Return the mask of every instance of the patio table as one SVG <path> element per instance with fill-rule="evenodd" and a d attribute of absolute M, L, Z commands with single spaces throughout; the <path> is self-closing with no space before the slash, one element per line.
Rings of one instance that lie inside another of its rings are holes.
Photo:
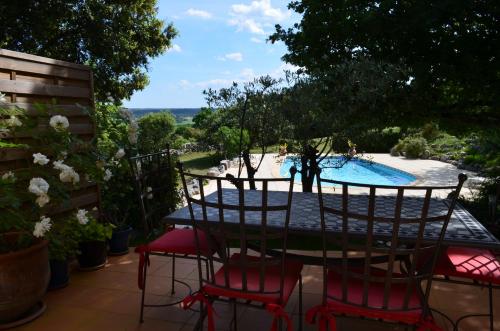
<path fill-rule="evenodd" d="M 461 246 L 493 249 L 500 250 L 500 241 L 494 236 L 464 208 L 457 203 L 448 226 L 443 244 L 447 246 Z M 300 192 L 293 192 L 289 229 L 289 234 L 319 236 L 321 232 L 319 204 L 317 193 Z M 378 195 L 375 202 L 375 217 L 390 217 L 394 215 L 395 196 L 385 195 Z M 402 208 L 402 217 L 417 217 L 424 199 L 420 197 L 405 197 Z M 165 217 L 163 221 L 170 224 L 187 225 L 193 225 L 187 205 Z M 361 194 L 349 196 L 349 210 L 359 213 L 366 213 L 368 206 L 368 195 Z M 411 243 L 417 236 L 418 227 L 414 224 L 401 224 L 400 231 L 400 243 Z M 392 224 L 375 222 L 374 239 L 381 240 L 390 240 L 392 232 Z M 327 215 L 327 230 L 330 235 L 341 235 L 342 216 Z M 428 217 L 437 216 L 447 212 L 446 199 L 432 198 Z M 349 230 L 349 236 L 362 238 L 366 236 L 366 221 L 351 220 Z M 282 204 L 287 200 L 288 192 L 282 191 L 268 191 L 268 206 Z M 260 206 L 262 197 L 260 191 L 252 190 L 245 190 L 245 205 L 252 206 Z M 284 212 L 268 212 L 268 226 L 278 228 L 283 227 Z M 246 225 L 259 228 L 261 211 L 246 211 Z M 223 189 L 223 197 L 224 203 L 238 205 L 238 191 L 234 189 Z M 226 223 L 239 224 L 239 210 L 224 210 L 224 219 Z M 429 223 L 424 232 L 424 240 L 435 240 L 439 234 L 439 228 Z M 340 206 L 342 199 L 340 194 L 331 194 L 323 193 L 326 205 Z M 207 220 L 215 224 L 219 222 L 218 209 L 207 207 Z M 196 220 L 202 220 L 202 211 L 200 206 L 193 205 Z M 216 202 L 218 193 L 214 192 L 205 197 L 208 202 Z"/>

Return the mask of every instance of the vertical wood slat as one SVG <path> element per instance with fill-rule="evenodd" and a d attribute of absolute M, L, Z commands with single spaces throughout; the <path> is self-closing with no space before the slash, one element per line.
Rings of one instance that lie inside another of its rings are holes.
<path fill-rule="evenodd" d="M 390 293 L 392 282 L 395 257 L 395 250 L 397 249 L 399 233 L 400 222 L 401 216 L 402 206 L 404 194 L 404 188 L 399 188 L 398 190 L 395 209 L 395 213 L 394 217 L 390 251 L 389 255 L 389 259 L 385 281 L 383 301 L 383 308 L 387 310 Z"/>
<path fill-rule="evenodd" d="M 372 253 L 374 221 L 375 209 L 375 199 L 376 187 L 370 187 L 369 199 L 368 206 L 367 234 L 366 249 L 363 275 L 364 273 L 363 282 L 363 295 L 362 304 L 366 306 L 368 302 L 369 284 L 369 277 L 371 270 L 370 260 L 371 260 Z"/>

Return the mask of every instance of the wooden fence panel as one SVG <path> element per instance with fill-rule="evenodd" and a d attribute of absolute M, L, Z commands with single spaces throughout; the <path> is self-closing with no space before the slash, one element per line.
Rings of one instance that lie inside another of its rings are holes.
<path fill-rule="evenodd" d="M 69 131 L 86 140 L 92 139 L 95 135 L 95 127 L 86 110 L 95 111 L 93 95 L 93 77 L 90 67 L 33 55 L 0 49 L 0 92 L 7 95 L 7 106 L 18 107 L 26 110 L 27 114 L 33 116 L 36 103 L 49 105 L 49 114 L 60 114 L 68 117 L 70 124 Z M 100 199 L 98 185 L 91 183 L 83 182 L 83 177 L 79 189 L 72 192 L 70 208 L 91 208 L 99 205 Z M 24 150 L 4 150 L 0 149 L 0 172 L 16 169 L 23 167 L 29 157 Z M 68 207 L 59 207 L 55 209 L 55 213 L 65 212 Z M 21 138 L 29 139 L 28 135 Z"/>

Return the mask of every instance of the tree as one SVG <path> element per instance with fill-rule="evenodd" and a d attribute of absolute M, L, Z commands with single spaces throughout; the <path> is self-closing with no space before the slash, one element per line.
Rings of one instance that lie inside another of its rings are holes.
<path fill-rule="evenodd" d="M 238 153 L 242 158 L 246 168 L 248 178 L 253 179 L 263 161 L 265 155 L 269 146 L 275 144 L 279 141 L 283 127 L 284 119 L 280 117 L 278 110 L 282 97 L 280 85 L 281 81 L 268 76 L 263 76 L 251 82 L 245 83 L 242 88 L 239 84 L 235 83 L 230 87 L 221 89 L 219 91 L 211 90 L 205 92 L 208 104 L 212 107 L 216 107 L 220 119 L 219 123 L 239 128 L 239 140 Z M 256 165 L 252 164 L 251 160 L 250 151 L 254 148 L 259 148 L 261 152 L 260 159 Z M 249 180 L 250 189 L 256 189 L 255 181 Z M 240 166 L 239 176 L 241 173 L 241 168 Z"/>
<path fill-rule="evenodd" d="M 288 86 L 283 92 L 283 101 L 281 105 L 282 117 L 287 119 L 287 128 L 283 136 L 293 140 L 294 145 L 298 145 L 297 151 L 300 155 L 297 161 L 300 165 L 300 169 L 303 191 L 311 193 L 314 180 L 321 162 L 327 162 L 327 156 L 334 151 L 334 145 L 341 146 L 340 141 L 345 144 L 350 139 L 373 128 L 391 126 L 400 113 L 405 113 L 403 105 L 407 104 L 407 97 L 404 70 L 396 66 L 367 59 L 361 58 L 349 61 L 328 69 L 306 75 L 301 73 L 288 75 L 287 80 Z M 330 159 L 327 165 L 323 163 L 323 167 L 341 168 L 348 158 L 347 156 L 339 162 Z M 336 152 L 346 153 L 347 149 Z"/>
<path fill-rule="evenodd" d="M 26 1 L 0 1 L 0 48 L 13 50 L 91 66 L 94 74 L 94 85 L 97 101 L 106 101 L 110 96 L 118 103 L 123 99 L 128 99 L 134 91 L 143 89 L 148 83 L 147 68 L 149 58 L 159 56 L 171 46 L 171 41 L 177 34 L 172 24 L 166 24 L 157 18 L 156 0 L 132 0 L 124 2 L 105 0 L 52 0 L 42 1 L 28 0 Z"/>
<path fill-rule="evenodd" d="M 463 1 L 447 0 L 401 1 L 336 0 L 328 1 L 303 0 L 291 2 L 288 7 L 303 15 L 302 20 L 287 31 L 277 24 L 276 31 L 270 38 L 271 42 L 282 41 L 288 46 L 288 53 L 283 57 L 286 61 L 302 67 L 309 73 L 327 70 L 346 61 L 363 57 L 409 68 L 409 84 L 421 101 L 413 107 L 422 117 L 442 119 L 453 124 L 476 124 L 483 127 L 494 125 L 500 120 L 500 101 L 497 96 L 500 86 L 500 15 L 500 1 Z"/>
<path fill-rule="evenodd" d="M 240 149 L 240 129 L 236 127 L 232 128 L 225 126 L 221 126 L 217 131 L 215 135 L 216 139 L 219 143 L 222 152 L 225 158 L 233 157 L 239 155 Z M 249 140 L 248 132 L 245 129 L 242 134 L 242 139 L 241 144 L 246 145 L 248 144 Z"/>
<path fill-rule="evenodd" d="M 163 112 L 150 113 L 142 117 L 138 120 L 139 131 L 138 140 L 138 147 L 141 153 L 153 153 L 165 149 L 167 144 L 171 142 L 171 137 L 175 131 L 176 124 L 176 120 L 170 111 L 161 111 Z"/>

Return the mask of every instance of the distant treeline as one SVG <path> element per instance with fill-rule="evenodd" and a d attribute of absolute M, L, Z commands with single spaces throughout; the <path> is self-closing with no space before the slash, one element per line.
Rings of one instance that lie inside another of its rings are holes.
<path fill-rule="evenodd" d="M 175 116 L 178 123 L 189 121 L 200 111 L 200 108 L 128 108 L 134 114 L 137 119 L 149 113 L 164 111 L 169 111 Z"/>

